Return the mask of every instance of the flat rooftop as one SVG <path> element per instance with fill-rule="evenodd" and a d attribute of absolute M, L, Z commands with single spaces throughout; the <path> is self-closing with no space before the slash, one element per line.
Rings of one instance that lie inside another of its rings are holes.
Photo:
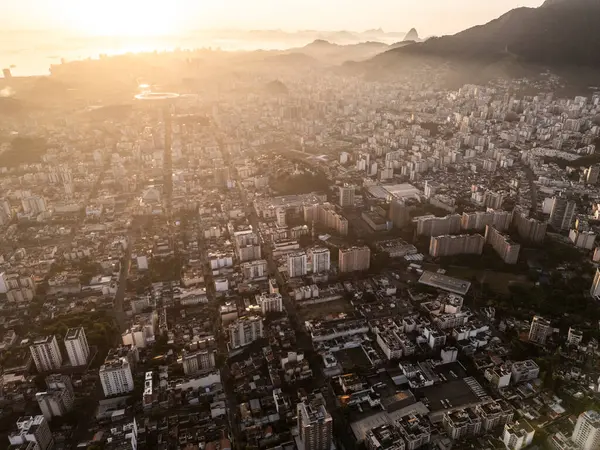
<path fill-rule="evenodd" d="M 470 282 L 460 279 L 428 271 L 424 271 L 419 280 L 419 283 L 461 295 L 465 295 L 470 288 L 471 284 Z"/>
<path fill-rule="evenodd" d="M 53 341 L 54 335 L 47 335 L 49 336 L 40 337 L 36 338 L 33 342 L 34 345 L 48 344 L 52 342 Z"/>
<path fill-rule="evenodd" d="M 79 328 L 69 328 L 65 336 L 65 340 L 69 340 L 76 339 L 79 337 L 81 330 L 81 328 L 77 327 Z"/>
<path fill-rule="evenodd" d="M 368 187 L 368 192 L 374 197 L 381 199 L 386 199 L 391 196 L 398 199 L 415 198 L 422 192 L 419 189 L 408 183 L 402 183 L 404 184 L 384 185 L 377 185 Z"/>
<path fill-rule="evenodd" d="M 417 397 L 425 396 L 429 402 L 428 406 L 431 411 L 436 411 L 445 410 L 447 407 L 442 404 L 442 400 L 449 400 L 452 408 L 456 408 L 479 403 L 480 399 L 463 379 L 459 380 L 455 380 L 440 384 L 422 388 L 416 391 Z"/>

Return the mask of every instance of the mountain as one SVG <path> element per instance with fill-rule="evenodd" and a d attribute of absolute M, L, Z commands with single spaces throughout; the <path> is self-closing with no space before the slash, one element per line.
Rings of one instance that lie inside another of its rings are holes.
<path fill-rule="evenodd" d="M 383 43 L 370 41 L 356 44 L 341 45 L 332 43 L 322 39 L 318 39 L 303 47 L 288 50 L 287 53 L 300 53 L 308 56 L 327 64 L 340 64 L 350 60 L 355 61 L 362 61 L 367 60 L 394 47 Z"/>
<path fill-rule="evenodd" d="M 406 35 L 404 38 L 404 41 L 413 41 L 418 42 L 419 40 L 419 36 L 417 30 L 414 28 L 412 28 Z"/>
<path fill-rule="evenodd" d="M 289 92 L 288 88 L 284 83 L 279 80 L 274 80 L 270 82 L 265 86 L 266 91 L 271 94 L 280 96 L 283 95 L 287 95 Z"/>
<path fill-rule="evenodd" d="M 600 12 L 600 0 L 547 0 L 540 8 L 517 8 L 484 25 L 471 28 L 455 35 L 428 39 L 426 42 L 391 50 L 374 58 L 374 62 L 389 64 L 393 59 L 418 56 L 430 56 L 462 61 L 475 61 L 490 63 L 509 56 L 522 63 L 530 63 L 551 66 L 585 66 L 600 67 L 600 28 L 599 24 Z"/>

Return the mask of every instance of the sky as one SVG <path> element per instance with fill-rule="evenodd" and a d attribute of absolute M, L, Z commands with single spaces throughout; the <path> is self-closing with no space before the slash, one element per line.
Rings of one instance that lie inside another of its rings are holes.
<path fill-rule="evenodd" d="M 186 30 L 223 28 L 296 30 L 303 29 L 360 31 L 367 29 L 382 28 L 386 31 L 407 31 L 414 26 L 422 36 L 452 34 L 472 26 L 485 23 L 514 8 L 522 6 L 535 7 L 542 5 L 543 0 L 51 0 L 0 0 L 0 27 L 7 29 L 60 29 L 95 35 L 148 35 L 171 34 Z"/>

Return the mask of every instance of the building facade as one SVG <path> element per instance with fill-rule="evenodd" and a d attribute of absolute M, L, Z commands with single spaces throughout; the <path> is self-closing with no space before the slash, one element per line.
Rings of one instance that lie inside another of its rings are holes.
<path fill-rule="evenodd" d="M 445 235 L 430 238 L 429 254 L 434 257 L 453 256 L 463 254 L 473 254 L 480 255 L 482 254 L 485 241 L 484 237 L 479 234 L 475 234 L 473 235 Z"/>
<path fill-rule="evenodd" d="M 371 253 L 369 247 L 365 246 L 360 247 L 353 247 L 346 249 L 339 249 L 339 272 L 344 273 L 368 270 L 370 267 L 370 259 Z"/>
<path fill-rule="evenodd" d="M 309 253 L 309 257 L 313 273 L 322 273 L 330 271 L 330 253 L 329 249 L 320 247 L 321 248 L 317 248 L 311 249 Z"/>
<path fill-rule="evenodd" d="M 600 449 L 600 414 L 596 411 L 588 411 L 581 413 L 578 419 L 573 432 L 572 439 L 582 450 L 589 450 Z"/>
<path fill-rule="evenodd" d="M 46 377 L 47 391 L 36 393 L 36 399 L 43 415 L 48 421 L 57 416 L 62 416 L 73 409 L 74 401 L 74 392 L 70 377 L 60 374 L 54 374 Z"/>
<path fill-rule="evenodd" d="M 298 252 L 296 253 L 292 253 L 288 255 L 288 277 L 291 278 L 306 276 L 308 271 L 307 256 L 305 252 Z"/>
<path fill-rule="evenodd" d="M 488 225 L 486 228 L 485 239 L 488 244 L 490 244 L 503 261 L 507 264 L 516 264 L 518 260 L 520 249 L 520 244 L 513 242 L 508 236 L 504 235 L 493 227 Z"/>
<path fill-rule="evenodd" d="M 576 202 L 569 200 L 565 197 L 561 196 L 562 197 L 554 197 L 550 214 L 549 222 L 555 230 L 566 230 L 570 229 L 575 217 L 576 207 Z"/>
<path fill-rule="evenodd" d="M 83 366 L 87 364 L 90 354 L 90 350 L 83 326 L 78 328 L 72 328 L 68 330 L 65 336 L 64 343 L 72 367 Z"/>
<path fill-rule="evenodd" d="M 530 328 L 529 337 L 529 341 L 542 345 L 545 345 L 547 338 L 553 333 L 553 329 L 550 322 L 544 318 L 540 316 L 534 316 L 531 323 Z"/>
<path fill-rule="evenodd" d="M 130 362 L 124 357 L 117 357 L 106 360 L 99 370 L 99 375 L 103 390 L 106 397 L 128 393 L 134 391 L 134 384 Z"/>
<path fill-rule="evenodd" d="M 242 347 L 247 345 L 262 337 L 263 337 L 263 318 L 256 316 L 246 316 L 248 317 L 243 317 L 237 320 L 229 326 L 229 342 L 230 348 L 234 349 Z"/>
<path fill-rule="evenodd" d="M 353 207 L 355 204 L 355 190 L 353 186 L 340 186 L 339 189 L 339 201 L 341 207 Z"/>
<path fill-rule="evenodd" d="M 283 312 L 283 307 L 282 296 L 280 293 L 266 294 L 268 293 L 263 293 L 255 296 L 256 302 L 260 307 L 263 315 L 269 312 Z"/>
<path fill-rule="evenodd" d="M 299 435 L 299 439 L 304 450 L 330 450 L 332 443 L 332 430 L 333 424 L 332 417 L 326 409 L 324 405 L 311 405 L 304 403 L 299 403 L 297 407 L 297 423 Z"/>
<path fill-rule="evenodd" d="M 60 369 L 62 365 L 62 355 L 55 335 L 51 335 L 45 337 L 36 339 L 30 347 L 32 357 L 38 371 L 39 372 L 45 372 Z"/>
<path fill-rule="evenodd" d="M 16 425 L 16 431 L 11 432 L 8 437 L 10 444 L 16 446 L 26 444 L 29 442 L 34 442 L 37 446 L 34 450 L 51 450 L 54 446 L 54 440 L 47 421 L 42 414 L 35 416 L 29 416 L 18 418 Z"/>

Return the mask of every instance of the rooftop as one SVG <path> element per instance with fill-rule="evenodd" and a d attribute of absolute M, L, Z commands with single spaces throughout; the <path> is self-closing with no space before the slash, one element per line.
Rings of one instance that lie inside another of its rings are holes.
<path fill-rule="evenodd" d="M 65 340 L 70 340 L 77 339 L 79 336 L 81 332 L 82 328 L 80 327 L 76 328 L 69 328 L 65 336 Z"/>
<path fill-rule="evenodd" d="M 470 289 L 471 283 L 467 281 L 436 273 L 427 271 L 424 271 L 418 282 L 420 283 L 461 295 L 465 295 L 468 291 Z"/>
<path fill-rule="evenodd" d="M 48 335 L 48 336 L 36 338 L 33 342 L 33 345 L 37 345 L 48 344 L 52 342 L 54 338 L 54 335 Z"/>

